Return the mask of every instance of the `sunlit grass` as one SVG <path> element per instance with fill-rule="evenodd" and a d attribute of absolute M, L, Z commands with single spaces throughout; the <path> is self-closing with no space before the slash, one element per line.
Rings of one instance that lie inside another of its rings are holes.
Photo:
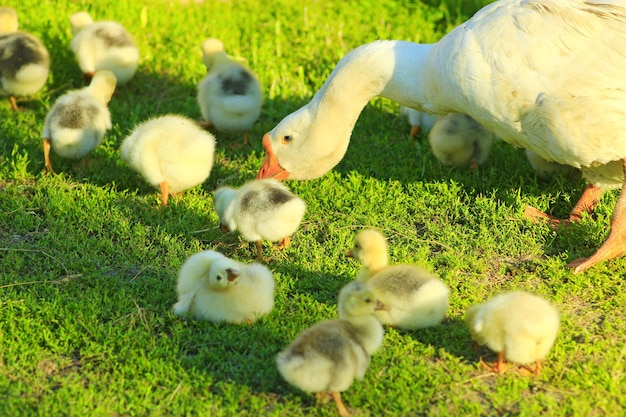
<path fill-rule="evenodd" d="M 52 71 L 48 84 L 35 98 L 19 101 L 23 111 L 12 113 L 7 100 L 0 100 L 0 415 L 86 416 L 151 415 L 270 416 L 335 416 L 334 405 L 316 405 L 314 398 L 298 391 L 280 379 L 273 357 L 306 326 L 335 315 L 336 292 L 356 275 L 359 265 L 344 256 L 357 230 L 376 226 L 389 238 L 392 262 L 416 262 L 441 276 L 451 289 L 451 309 L 441 326 L 409 333 L 388 328 L 384 344 L 374 357 L 366 376 L 344 393 L 344 400 L 356 416 L 462 415 L 587 416 L 624 414 L 626 298 L 624 288 L 626 260 L 610 261 L 577 276 L 564 267 L 567 261 L 590 254 L 605 237 L 616 194 L 607 193 L 594 215 L 577 226 L 555 231 L 523 220 L 522 212 L 527 203 L 564 216 L 585 184 L 557 178 L 547 182 L 537 180 L 521 151 L 497 142 L 489 161 L 475 173 L 438 165 L 423 138 L 409 139 L 407 122 L 398 117 L 397 104 L 381 99 L 372 100 L 361 115 L 345 158 L 332 172 L 317 180 L 287 184 L 308 203 L 305 218 L 287 250 L 273 253 L 270 265 L 277 280 L 276 308 L 253 326 L 220 325 L 177 318 L 172 312 L 176 272 L 188 255 L 210 248 L 240 260 L 251 260 L 255 253 L 235 233 L 220 234 L 211 192 L 221 183 L 239 185 L 255 176 L 263 156 L 259 138 L 285 116 L 309 100 L 342 56 L 358 45 L 383 37 L 433 43 L 476 10 L 481 2 L 439 1 L 386 1 L 312 2 L 208 1 L 183 5 L 174 1 L 99 2 L 14 0 L 7 2 L 18 10 L 21 29 L 40 35 L 52 53 Z M 205 73 L 200 50 L 201 41 L 209 36 L 223 39 L 229 53 L 246 61 L 262 81 L 266 99 L 261 117 L 251 131 L 252 146 L 235 151 L 228 146 L 241 138 L 216 132 L 219 145 L 210 179 L 160 209 L 158 193 L 119 160 L 118 145 L 137 123 L 158 114 L 176 113 L 199 118 L 195 87 Z M 86 7 L 96 19 L 114 19 L 124 24 L 136 37 L 142 57 L 138 75 L 126 86 L 119 88 L 110 105 L 114 123 L 90 168 L 77 173 L 69 162 L 52 155 L 59 176 L 43 175 L 42 123 L 53 101 L 68 89 L 81 87 L 83 80 L 69 48 L 69 14 Z M 526 378 L 513 373 L 497 376 L 485 373 L 476 362 L 487 350 L 474 351 L 462 318 L 467 307 L 499 292 L 521 288 L 550 298 L 562 312 L 562 330 L 539 378 Z"/>

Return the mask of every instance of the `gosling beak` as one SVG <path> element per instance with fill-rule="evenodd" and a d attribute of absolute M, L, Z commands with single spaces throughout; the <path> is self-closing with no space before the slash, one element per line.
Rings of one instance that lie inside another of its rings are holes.
<path fill-rule="evenodd" d="M 229 230 L 228 226 L 224 224 L 220 224 L 220 231 L 223 233 L 227 233 Z"/>
<path fill-rule="evenodd" d="M 262 166 L 258 174 L 257 175 L 257 179 L 271 178 L 277 180 L 281 180 L 289 178 L 289 173 L 285 169 L 281 167 L 271 147 L 270 137 L 269 133 L 266 133 L 263 138 L 262 143 L 266 153 Z"/>
<path fill-rule="evenodd" d="M 350 258 L 354 258 L 353 252 L 352 249 L 351 249 L 346 252 L 345 256 Z"/>
<path fill-rule="evenodd" d="M 378 311 L 382 310 L 386 311 L 390 310 L 389 306 L 383 303 L 379 300 L 377 300 L 376 303 L 375 310 Z"/>
<path fill-rule="evenodd" d="M 240 272 L 237 270 L 231 268 L 227 268 L 229 269 L 226 269 L 227 275 L 227 279 L 229 282 L 233 282 L 234 281 L 240 276 Z"/>

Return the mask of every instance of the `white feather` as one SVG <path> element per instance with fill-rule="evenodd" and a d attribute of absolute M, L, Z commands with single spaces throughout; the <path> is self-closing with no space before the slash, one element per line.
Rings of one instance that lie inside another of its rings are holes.
<path fill-rule="evenodd" d="M 185 117 L 174 115 L 165 115 L 144 122 L 137 126 L 124 140 L 120 148 L 121 157 L 129 166 L 138 172 L 155 188 L 159 188 L 160 184 L 165 181 L 169 184 L 171 193 L 177 193 L 200 184 L 207 179 L 212 168 L 215 148 L 215 138 L 209 133 L 200 128 L 195 122 Z"/>
<path fill-rule="evenodd" d="M 117 22 L 111 21 L 94 21 L 88 13 L 83 11 L 73 14 L 70 18 L 73 35 L 71 46 L 81 71 L 85 74 L 91 74 L 100 69 L 108 69 L 114 73 L 120 85 L 127 83 L 134 75 L 139 63 L 139 51 L 133 38 L 123 26 Z"/>
<path fill-rule="evenodd" d="M 274 302 L 274 292 L 275 282 L 272 274 L 266 266 L 256 263 L 244 264 L 228 258 L 218 252 L 209 250 L 195 254 L 188 258 L 182 266 L 178 274 L 177 289 L 178 301 L 173 307 L 173 312 L 178 315 L 190 314 L 196 318 L 218 322 L 240 323 L 244 322 L 251 323 L 272 310 Z M 229 280 L 229 274 L 237 276 Z"/>
<path fill-rule="evenodd" d="M 269 132 L 266 148 L 271 151 L 289 179 L 311 179 L 321 176 L 339 162 L 346 151 L 352 129 L 363 107 L 374 96 L 383 96 L 415 109 L 437 114 L 460 113 L 468 115 L 504 141 L 533 151 L 546 160 L 582 168 L 584 177 L 605 187 L 619 187 L 624 181 L 620 160 L 626 156 L 626 78 L 622 75 L 626 64 L 626 3 L 620 2 L 592 3 L 582 0 L 501 0 L 484 8 L 435 44 L 418 44 L 400 41 L 377 41 L 358 47 L 341 60 L 326 82 L 307 105 L 288 116 Z M 262 172 L 274 173 L 265 166 Z"/>
<path fill-rule="evenodd" d="M 546 300 L 538 296 L 523 291 L 517 291 L 500 294 L 481 304 L 469 307 L 466 316 L 466 322 L 474 340 L 481 345 L 486 345 L 495 352 L 502 352 L 508 361 L 524 365 L 544 359 L 554 344 L 559 328 L 560 319 L 557 309 Z"/>
<path fill-rule="evenodd" d="M 388 248 L 386 238 L 379 232 L 372 229 L 366 229 L 361 231 L 356 235 L 354 245 L 348 254 L 361 262 L 363 266 L 356 280 L 368 283 L 376 296 L 388 309 L 376 311 L 376 316 L 383 324 L 395 326 L 402 329 L 412 330 L 437 325 L 442 321 L 449 307 L 449 288 L 440 278 L 416 265 L 402 264 L 388 265 Z"/>
<path fill-rule="evenodd" d="M 246 240 L 250 242 L 265 240 L 278 241 L 293 234 L 301 223 L 306 207 L 305 202 L 293 193 L 283 184 L 274 180 L 252 180 L 236 190 L 229 187 L 221 187 L 214 193 L 214 200 L 217 213 L 221 223 L 233 231 L 239 231 Z M 280 196 L 277 200 L 272 196 Z"/>
<path fill-rule="evenodd" d="M 206 39 L 202 45 L 203 53 L 203 59 L 207 68 L 207 74 L 200 82 L 198 86 L 198 101 L 203 119 L 212 124 L 220 131 L 229 132 L 244 132 L 250 129 L 260 114 L 263 98 L 259 80 L 253 72 L 242 64 L 227 56 L 222 42 L 216 39 Z"/>
<path fill-rule="evenodd" d="M 116 88 L 116 78 L 110 71 L 104 70 L 96 73 L 89 86 L 66 93 L 57 99 L 48 114 L 44 122 L 43 137 L 51 140 L 52 147 L 59 156 L 70 159 L 80 159 L 93 150 L 102 143 L 106 131 L 112 127 L 110 112 L 107 105 Z"/>

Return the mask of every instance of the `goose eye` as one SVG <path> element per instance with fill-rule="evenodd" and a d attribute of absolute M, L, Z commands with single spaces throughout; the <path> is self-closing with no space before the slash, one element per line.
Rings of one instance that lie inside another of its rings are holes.
<path fill-rule="evenodd" d="M 287 144 L 291 142 L 293 138 L 289 135 L 286 135 L 282 137 L 282 142 L 283 144 Z"/>

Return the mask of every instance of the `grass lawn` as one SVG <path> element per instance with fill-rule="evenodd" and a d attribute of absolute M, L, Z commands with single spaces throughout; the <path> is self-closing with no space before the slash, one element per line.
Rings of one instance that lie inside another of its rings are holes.
<path fill-rule="evenodd" d="M 278 284 L 274 312 L 252 325 L 222 325 L 179 318 L 173 314 L 176 273 L 187 256 L 211 248 L 239 260 L 252 260 L 255 250 L 235 233 L 220 233 L 211 193 L 221 184 L 240 185 L 256 176 L 263 157 L 260 139 L 282 118 L 307 102 L 328 76 L 339 59 L 356 46 L 383 37 L 433 43 L 475 11 L 481 1 L 310 1 L 214 0 L 184 4 L 174 1 L 67 1 L 9 0 L 6 4 L 18 10 L 21 29 L 39 35 L 51 53 L 51 73 L 46 87 L 34 97 L 18 101 L 22 111 L 12 112 L 7 98 L 0 98 L 0 416 L 335 416 L 334 403 L 317 405 L 314 397 L 289 386 L 276 371 L 274 356 L 308 325 L 335 316 L 337 291 L 355 277 L 360 265 L 345 256 L 358 229 L 376 227 L 389 238 L 392 263 L 415 262 L 438 274 L 451 288 L 451 309 L 441 326 L 409 333 L 387 328 L 384 344 L 374 356 L 364 381 L 356 381 L 342 397 L 355 416 L 470 416 L 491 415 L 556 416 L 621 416 L 626 411 L 626 290 L 626 259 L 606 262 L 576 276 L 564 266 L 569 260 L 590 255 L 606 236 L 617 193 L 607 193 L 595 213 L 578 225 L 558 230 L 523 220 L 523 208 L 529 204 L 559 216 L 567 215 L 585 184 L 559 177 L 544 182 L 535 176 L 522 151 L 497 142 L 487 163 L 476 172 L 440 166 L 424 138 L 410 139 L 408 122 L 398 116 L 398 104 L 377 98 L 362 111 L 346 156 L 333 171 L 316 180 L 287 183 L 308 204 L 305 218 L 287 250 L 273 253 L 270 265 Z M 119 159 L 119 144 L 135 125 L 158 114 L 175 113 L 199 119 L 195 88 L 205 73 L 200 46 L 206 37 L 220 37 L 230 54 L 245 60 L 261 79 L 265 96 L 262 114 L 250 133 L 251 145 L 234 151 L 230 146 L 242 137 L 215 132 L 219 142 L 210 179 L 160 209 L 158 193 Z M 86 8 L 96 20 L 115 19 L 133 33 L 142 53 L 138 72 L 128 85 L 119 88 L 110 104 L 113 124 L 89 169 L 75 171 L 71 162 L 52 155 L 56 175 L 45 175 L 41 133 L 46 114 L 57 97 L 69 89 L 82 87 L 81 75 L 70 48 L 69 15 Z M 478 364 L 479 357 L 494 358 L 486 349 L 474 351 L 462 318 L 467 307 L 502 291 L 523 289 L 549 298 L 562 312 L 561 330 L 540 377 L 486 373 Z"/>

